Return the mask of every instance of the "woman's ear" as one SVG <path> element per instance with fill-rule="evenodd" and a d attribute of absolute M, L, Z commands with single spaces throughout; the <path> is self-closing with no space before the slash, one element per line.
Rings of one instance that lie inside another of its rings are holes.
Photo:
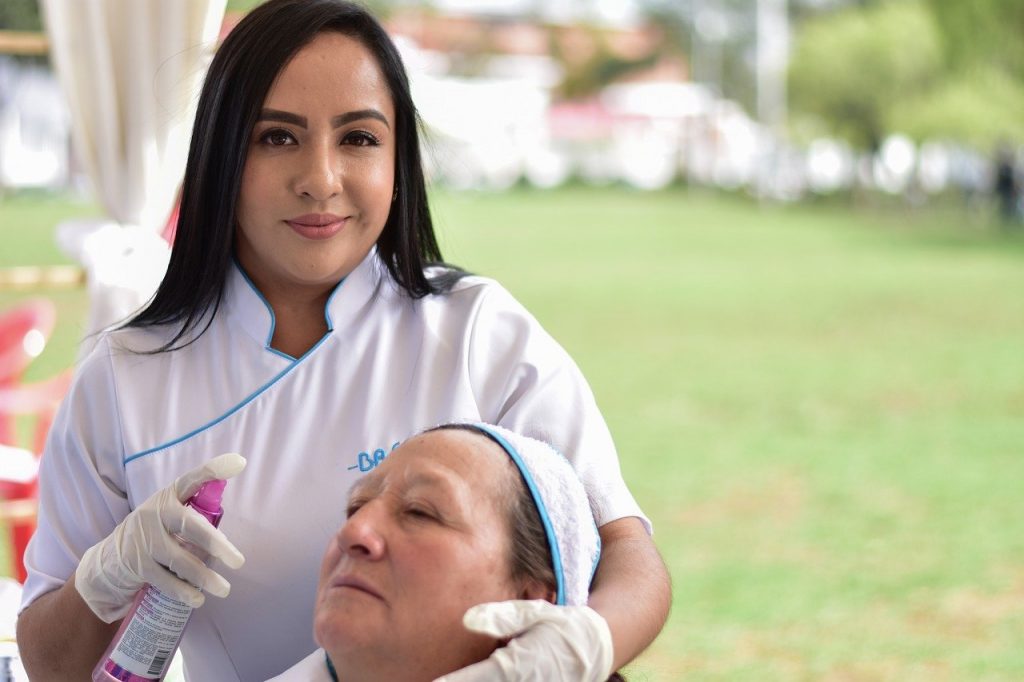
<path fill-rule="evenodd" d="M 553 604 L 556 602 L 557 596 L 556 590 L 551 588 L 536 580 L 530 580 L 525 583 L 520 590 L 518 598 L 524 600 L 530 600 L 541 599 Z"/>

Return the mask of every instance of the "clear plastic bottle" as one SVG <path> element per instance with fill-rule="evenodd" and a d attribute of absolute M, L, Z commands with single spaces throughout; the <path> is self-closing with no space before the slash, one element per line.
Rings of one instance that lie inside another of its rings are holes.
<path fill-rule="evenodd" d="M 92 674 L 93 682 L 152 682 L 164 679 L 193 610 L 188 604 L 169 597 L 152 585 L 147 584 L 137 593 L 131 608 Z M 218 479 L 206 482 L 184 503 L 196 510 L 214 526 L 218 526 L 222 516 L 221 499 L 227 481 Z M 209 558 L 205 551 L 178 537 L 180 543 L 204 562 Z"/>

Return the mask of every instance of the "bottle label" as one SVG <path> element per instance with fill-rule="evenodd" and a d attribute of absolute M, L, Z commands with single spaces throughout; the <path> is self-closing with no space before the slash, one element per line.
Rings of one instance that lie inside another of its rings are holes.
<path fill-rule="evenodd" d="M 193 610 L 189 605 L 163 594 L 152 585 L 145 589 L 142 601 L 110 656 L 110 660 L 122 669 L 138 676 L 160 680 L 164 675 L 177 644 Z"/>

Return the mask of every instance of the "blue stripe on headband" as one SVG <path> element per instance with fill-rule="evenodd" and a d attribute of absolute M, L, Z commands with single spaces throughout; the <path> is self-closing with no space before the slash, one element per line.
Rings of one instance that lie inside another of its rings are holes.
<path fill-rule="evenodd" d="M 559 545 L 544 502 L 529 470 L 516 450 L 501 434 L 482 424 L 468 424 L 484 432 L 497 442 L 508 454 L 519 470 L 534 501 L 540 516 L 547 538 L 552 557 L 552 562 L 556 580 L 557 594 L 556 605 L 565 605 L 564 576 Z"/>

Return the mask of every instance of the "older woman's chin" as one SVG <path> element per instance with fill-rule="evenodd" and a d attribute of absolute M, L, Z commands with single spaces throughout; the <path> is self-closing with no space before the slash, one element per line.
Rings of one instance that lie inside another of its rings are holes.
<path fill-rule="evenodd" d="M 465 630 L 460 621 L 441 632 L 431 627 L 412 632 L 397 632 L 350 615 L 343 616 L 336 611 L 317 612 L 314 619 L 314 638 L 340 669 L 355 670 L 381 670 L 386 667 L 390 678 L 397 680 L 431 680 L 485 659 L 501 644 L 495 639 Z"/>
<path fill-rule="evenodd" d="M 314 617 L 313 632 L 315 641 L 332 655 L 350 647 L 357 647 L 367 642 L 360 642 L 361 637 L 370 640 L 376 639 L 367 628 L 360 629 L 358 619 L 349 617 L 335 612 L 317 612 Z"/>

